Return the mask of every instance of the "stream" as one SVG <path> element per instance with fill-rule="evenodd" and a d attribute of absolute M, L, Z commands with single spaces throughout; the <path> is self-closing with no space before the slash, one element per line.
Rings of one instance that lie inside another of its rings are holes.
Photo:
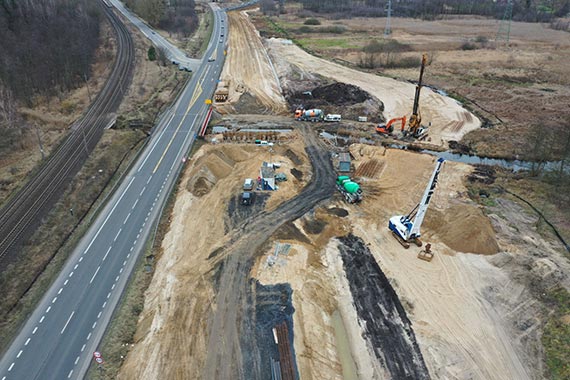
<path fill-rule="evenodd" d="M 450 161 L 464 163 L 474 165 L 480 164 L 481 165 L 498 166 L 509 169 L 515 172 L 526 170 L 532 170 L 533 165 L 537 165 L 537 162 L 518 160 L 511 160 L 494 158 L 482 157 L 475 155 L 459 154 L 448 150 L 442 152 L 424 149 L 416 152 L 427 154 Z M 347 146 L 350 142 L 350 138 L 323 131 L 319 133 L 320 137 L 338 142 L 340 140 Z M 558 170 L 562 161 L 548 161 L 543 163 L 545 171 L 554 171 Z M 355 142 L 373 145 L 377 145 L 374 140 L 366 138 L 352 139 Z M 388 148 L 407 150 L 407 146 L 392 144 Z M 570 173 L 570 164 L 565 170 L 566 173 Z"/>

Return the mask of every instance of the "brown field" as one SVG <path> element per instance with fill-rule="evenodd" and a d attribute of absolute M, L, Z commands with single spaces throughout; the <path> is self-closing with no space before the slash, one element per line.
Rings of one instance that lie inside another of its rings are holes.
<path fill-rule="evenodd" d="M 490 124 L 492 128 L 475 130 L 465 136 L 463 142 L 474 152 L 481 155 L 507 157 L 530 157 L 530 147 L 537 136 L 554 131 L 560 131 L 570 118 L 570 110 L 567 106 L 570 102 L 570 67 L 567 63 L 570 59 L 570 33 L 551 29 L 546 24 L 513 22 L 511 29 L 511 42 L 509 46 L 494 42 L 500 21 L 481 18 L 454 17 L 435 21 L 428 21 L 400 18 L 393 18 L 391 39 L 407 46 L 410 51 L 401 53 L 379 54 L 375 59 L 380 63 L 391 61 L 395 67 L 387 68 L 380 66 L 370 72 L 409 80 L 417 80 L 418 68 L 398 67 L 403 59 L 412 57 L 418 60 L 421 53 L 428 52 L 430 63 L 425 72 L 425 83 L 450 93 Z M 381 18 L 370 19 L 330 20 L 320 17 L 321 26 L 311 26 L 315 32 L 307 33 L 298 32 L 304 21 L 291 7 L 290 12 L 272 20 L 286 31 L 287 35 L 275 31 L 264 17 L 258 15 L 252 18 L 263 35 L 293 38 L 305 48 L 323 57 L 336 60 L 347 65 L 357 65 L 366 57 L 362 49 L 371 39 L 382 40 L 385 20 Z M 343 27 L 345 32 L 339 34 L 319 33 L 318 28 Z M 463 50 L 462 46 L 467 43 L 471 44 L 474 50 Z M 552 157 L 560 154 L 555 148 Z"/>

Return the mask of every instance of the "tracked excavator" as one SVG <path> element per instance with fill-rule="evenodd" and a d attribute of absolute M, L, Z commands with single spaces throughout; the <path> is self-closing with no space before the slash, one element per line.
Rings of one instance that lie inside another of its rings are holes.
<path fill-rule="evenodd" d="M 425 138 L 427 135 L 427 129 L 421 125 L 421 114 L 419 108 L 420 93 L 423 83 L 423 77 L 425 66 L 427 62 L 427 54 L 423 54 L 422 56 L 420 72 L 419 80 L 416 86 L 414 101 L 413 106 L 413 110 L 412 114 L 409 119 L 409 127 L 406 133 L 409 136 L 419 139 Z"/>
<path fill-rule="evenodd" d="M 437 184 L 440 171 L 445 160 L 443 158 L 439 158 L 432 174 L 421 201 L 408 215 L 400 215 L 390 218 L 388 226 L 394 236 L 404 248 L 409 248 L 411 242 L 420 247 L 422 246 L 420 229 L 430 202 L 435 190 Z"/>
<path fill-rule="evenodd" d="M 395 118 L 391 119 L 387 124 L 383 125 L 378 125 L 376 128 L 376 132 L 377 132 L 383 135 L 389 135 L 394 131 L 394 127 L 393 124 L 399 121 L 401 121 L 401 131 L 404 132 L 405 127 L 407 118 L 404 115 L 403 117 Z"/>

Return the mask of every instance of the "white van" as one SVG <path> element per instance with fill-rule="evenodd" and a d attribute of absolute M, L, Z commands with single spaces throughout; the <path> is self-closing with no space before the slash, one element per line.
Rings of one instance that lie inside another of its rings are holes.
<path fill-rule="evenodd" d="M 341 120 L 341 115 L 335 114 L 327 114 L 324 119 L 324 121 L 331 122 L 340 122 Z"/>
<path fill-rule="evenodd" d="M 243 189 L 243 190 L 248 191 L 252 191 L 254 186 L 254 182 L 253 179 L 249 178 L 245 179 Z"/>

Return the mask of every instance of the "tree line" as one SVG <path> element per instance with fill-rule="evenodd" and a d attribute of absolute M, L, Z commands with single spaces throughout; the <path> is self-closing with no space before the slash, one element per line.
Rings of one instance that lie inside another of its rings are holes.
<path fill-rule="evenodd" d="M 439 16 L 449 14 L 458 14 L 479 15 L 500 18 L 504 16 L 508 0 L 399 0 L 392 2 L 392 15 L 402 17 L 414 17 L 428 19 L 433 19 Z M 305 10 L 321 13 L 334 13 L 352 16 L 382 17 L 386 15 L 388 0 L 299 0 Z M 564 17 L 570 13 L 570 0 L 513 0 L 512 16 L 514 20 L 534 22 L 546 22 L 558 17 Z"/>
<path fill-rule="evenodd" d="M 178 34 L 182 37 L 188 37 L 197 29 L 199 22 L 195 9 L 195 4 L 194 0 L 172 0 L 168 1 L 160 0 L 126 0 L 125 4 L 142 18 L 148 22 L 151 26 L 160 28 L 169 32 Z"/>
<path fill-rule="evenodd" d="M 19 101 L 31 106 L 37 96 L 55 96 L 78 86 L 90 76 L 90 67 L 95 51 L 99 44 L 99 29 L 101 13 L 95 2 L 87 0 L 0 0 L 0 97 L 0 109 L 13 109 L 5 102 Z"/>

